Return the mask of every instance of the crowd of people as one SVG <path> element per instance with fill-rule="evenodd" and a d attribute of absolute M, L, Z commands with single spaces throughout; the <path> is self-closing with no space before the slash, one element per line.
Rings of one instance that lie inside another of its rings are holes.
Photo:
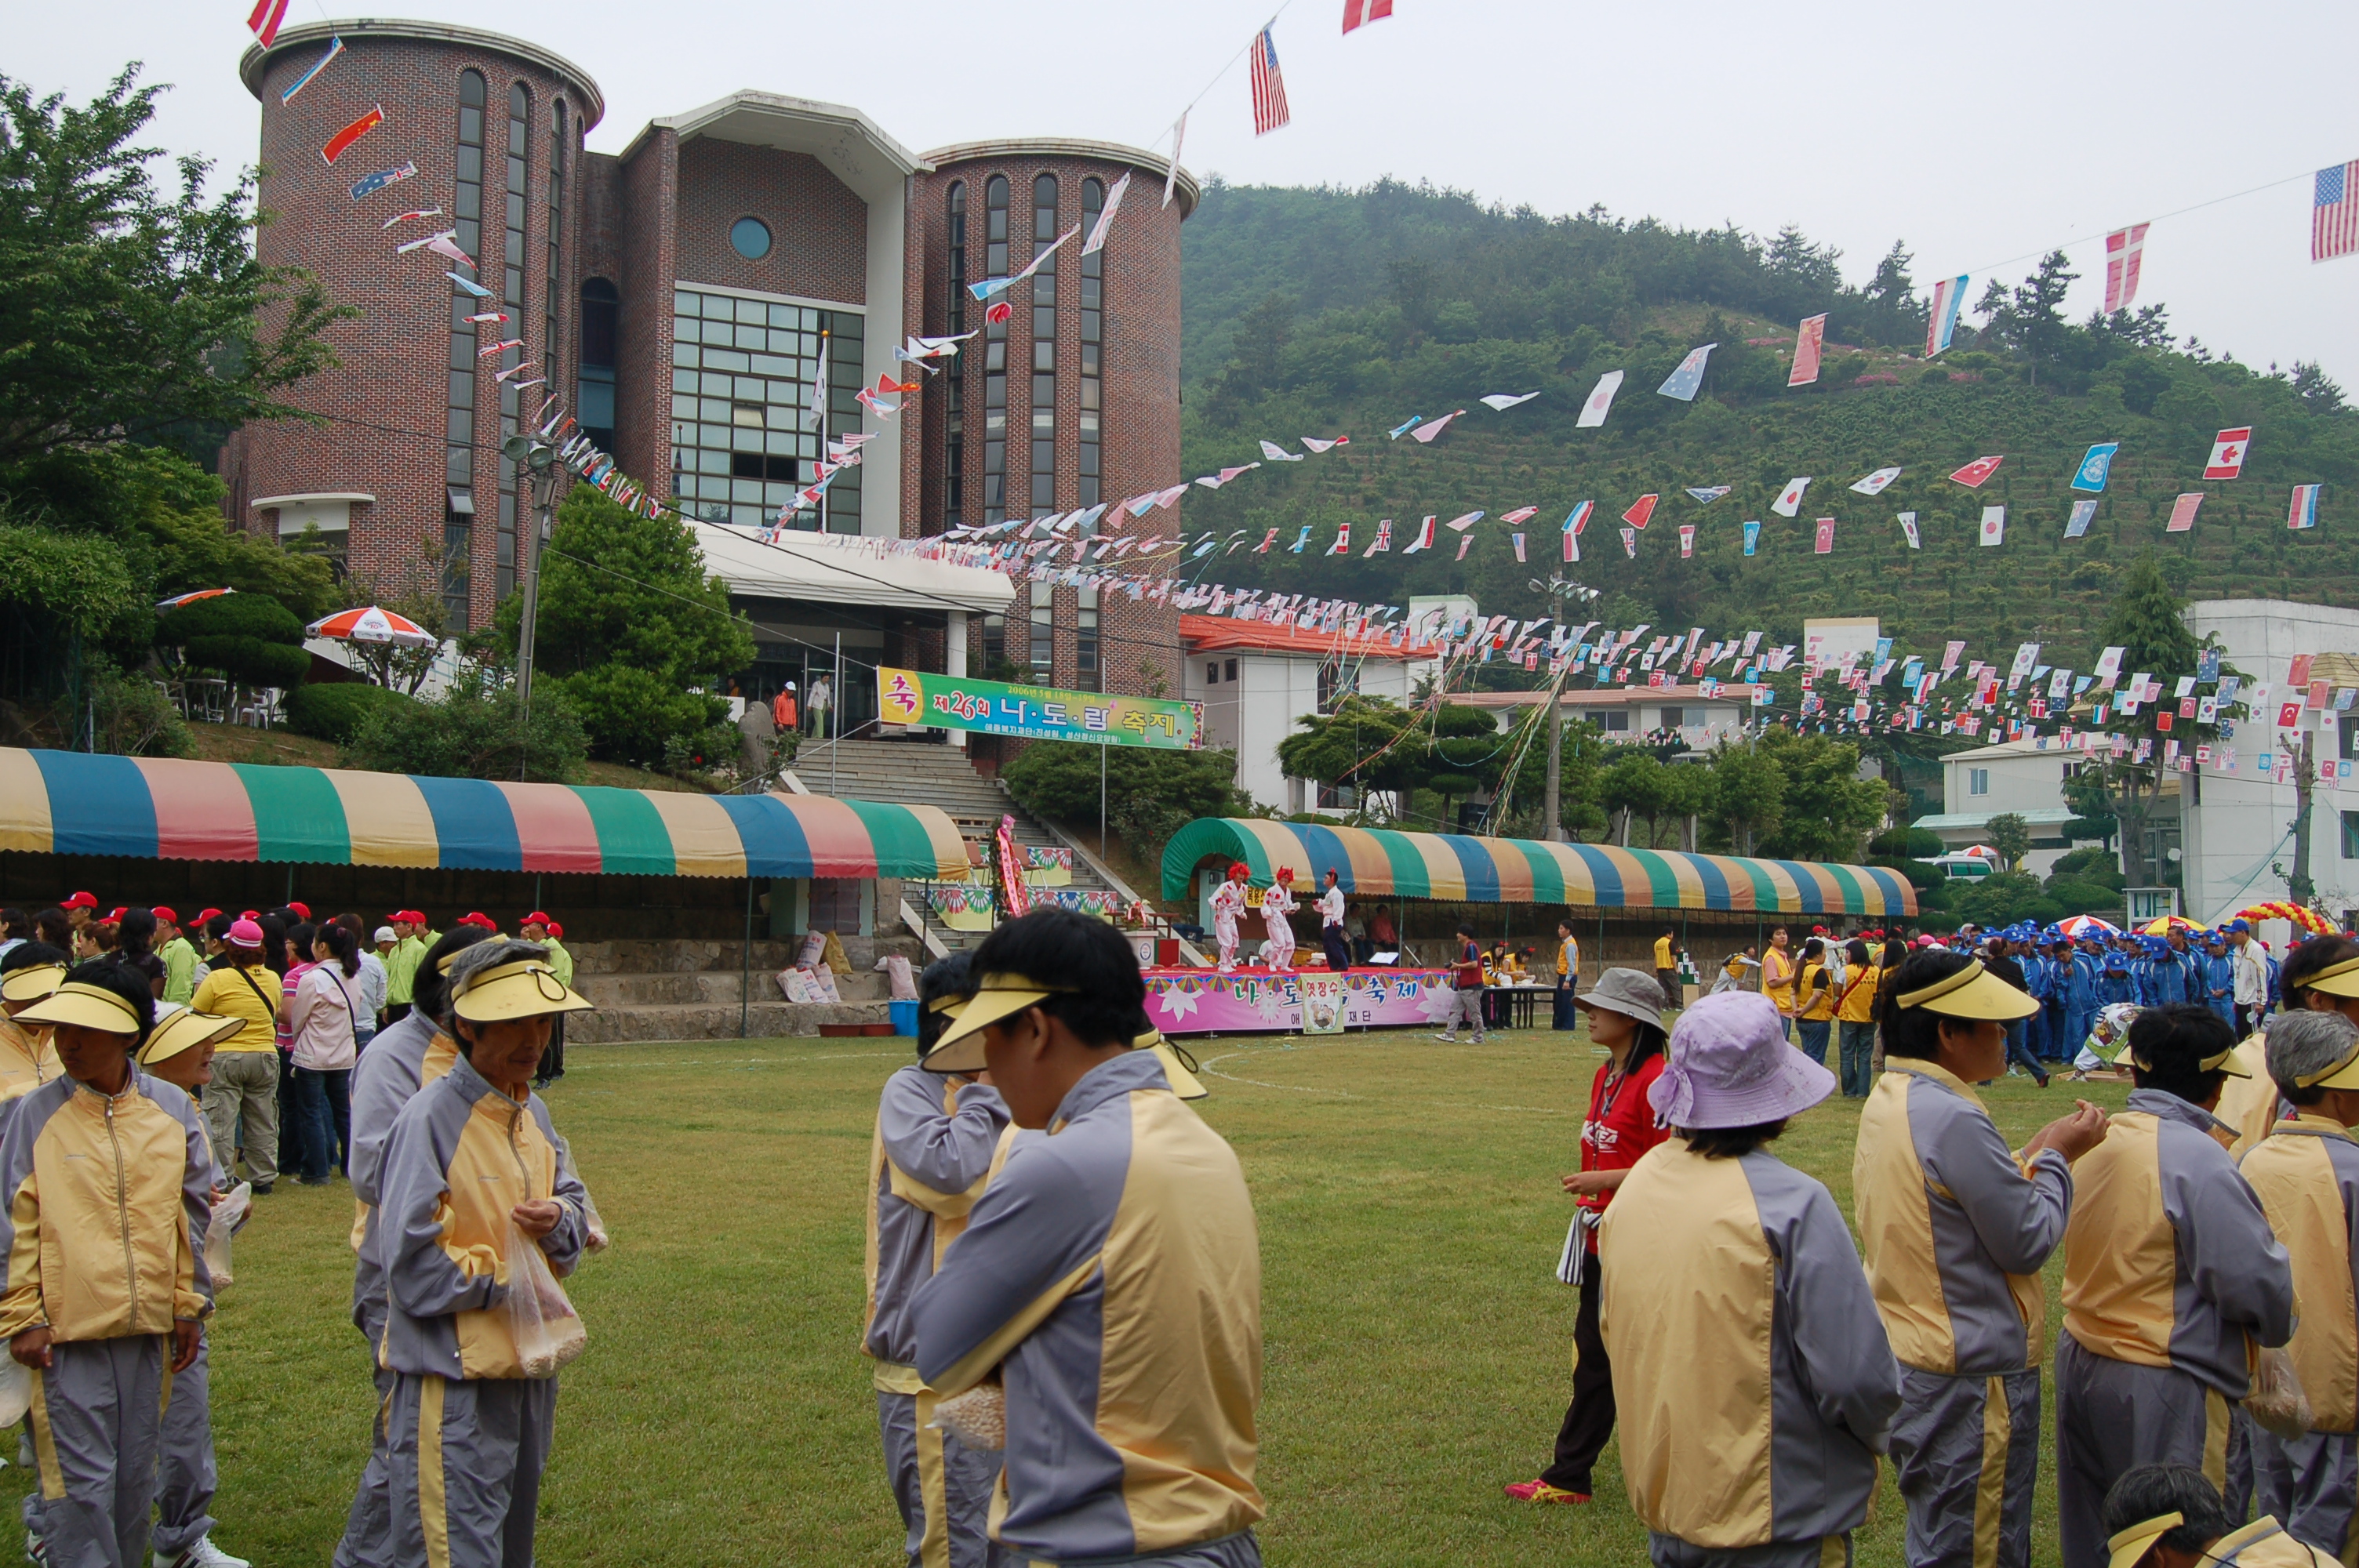
<path fill-rule="evenodd" d="M 212 1540 L 217 1476 L 210 1419 L 208 1324 L 234 1229 L 285 1173 L 311 1185 L 347 1178 L 359 1206 L 353 1315 L 366 1340 L 377 1405 L 376 1442 L 334 1561 L 342 1568 L 529 1563 L 536 1491 L 553 1420 L 556 1370 L 581 1339 L 557 1281 L 601 1238 L 594 1209 L 533 1087 L 561 1072 L 561 1017 L 582 1008 L 557 923 L 535 910 L 511 939 L 473 911 L 440 934 L 419 910 L 397 911 L 373 932 L 349 913 L 319 920 L 299 902 L 269 912 L 114 908 L 80 892 L 35 914 L 0 909 L 0 1162 L 11 1201 L 0 1217 L 0 1333 L 26 1385 L 24 1458 L 38 1480 L 22 1509 L 29 1562 L 75 1567 L 246 1568 Z M 536 1303 L 531 1334 L 519 1327 L 518 1302 Z"/>

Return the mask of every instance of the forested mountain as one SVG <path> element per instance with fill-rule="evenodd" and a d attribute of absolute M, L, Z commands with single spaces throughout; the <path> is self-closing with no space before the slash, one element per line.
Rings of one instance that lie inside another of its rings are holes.
<path fill-rule="evenodd" d="M 1184 231 L 1186 473 L 1258 460 L 1258 440 L 1350 435 L 1351 445 L 1188 497 L 1188 534 L 1245 532 L 1242 546 L 1188 564 L 1206 579 L 1398 604 L 1409 592 L 1469 591 L 1494 611 L 1547 612 L 1527 581 L 1560 568 L 1559 524 L 1579 500 L 1597 503 L 1574 574 L 1604 591 L 1603 620 L 1798 637 L 1805 616 L 1875 614 L 1916 651 L 1962 636 L 1984 657 L 2032 638 L 2050 645 L 2042 660 L 2086 667 L 2114 570 L 2150 546 L 2189 592 L 2349 600 L 2359 586 L 2359 416 L 2315 367 L 2256 371 L 2172 335 L 2165 301 L 2107 319 L 2063 320 L 2065 258 L 2051 255 L 2027 278 L 1972 281 L 1985 323 L 1930 365 L 1920 362 L 1927 308 L 1904 244 L 1895 243 L 1863 289 L 1843 283 L 1836 255 L 1791 229 L 1767 241 L 1730 230 L 1690 232 L 1593 211 L 1567 219 L 1485 208 L 1468 196 L 1385 182 L 1362 190 L 1240 188 L 1213 183 Z M 2087 536 L 2065 540 L 2071 479 L 2089 445 L 2123 443 Z M 1828 312 L 1826 368 L 1815 387 L 1785 386 L 1797 321 Z M 1449 533 L 1432 554 L 1399 554 L 1423 514 L 1452 515 L 1487 509 L 1463 563 Z M 2200 476 L 2217 429 L 2256 427 L 2243 478 L 2207 485 Z M 1691 346 L 1719 342 L 1692 405 L 1654 391 Z M 1605 427 L 1582 431 L 1574 420 L 1597 375 L 1614 368 L 1628 373 Z M 1647 492 L 1663 498 L 1631 559 L 1622 550 L 1620 514 Z M 2324 482 L 2315 531 L 2287 530 L 2289 486 Z M 1386 431 L 1461 408 L 1470 410 L 1429 448 Z M 1796 475 L 1814 476 L 1799 519 L 1777 518 L 1767 503 Z M 1973 458 L 2004 454 L 1998 475 L 1976 491 L 1946 478 Z M 2208 492 L 2192 532 L 2164 533 L 2175 496 Z M 1517 564 L 1498 514 L 1527 504 L 1527 563 Z M 1907 472 L 1873 500 L 1844 487 L 1887 464 Z M 1976 543 L 1986 504 L 2007 506 L 2005 544 Z M 1393 554 L 1363 556 L 1380 518 L 1396 520 Z M 1837 519 L 1832 554 L 1814 555 L 1815 518 Z M 1495 414 L 1478 396 L 1536 392 L 1535 401 Z M 1343 522 L 1353 524 L 1350 557 L 1319 556 Z M 1908 550 L 1895 516 L 1917 513 L 1923 548 Z M 1745 519 L 1764 522 L 1756 556 L 1741 554 Z M 1731 493 L 1700 505 L 1683 489 L 1718 485 Z M 1680 557 L 1680 524 L 1698 527 L 1693 558 Z M 1270 527 L 1283 529 L 1277 552 L 1249 554 Z M 1306 522 L 1312 549 L 1284 553 Z"/>

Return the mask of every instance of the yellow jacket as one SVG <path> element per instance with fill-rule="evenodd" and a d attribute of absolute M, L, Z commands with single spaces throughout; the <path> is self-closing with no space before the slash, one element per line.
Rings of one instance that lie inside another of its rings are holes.
<path fill-rule="evenodd" d="M 2239 1169 L 2258 1197 L 2277 1238 L 2289 1254 L 2300 1313 L 2289 1347 L 2298 1379 L 2312 1410 L 2310 1431 L 2348 1433 L 2359 1425 L 2359 1312 L 2354 1312 L 2354 1277 L 2351 1231 L 2354 1206 L 2359 1206 L 2359 1145 L 2343 1125 L 2311 1112 L 2299 1111 L 2244 1155 Z"/>
<path fill-rule="evenodd" d="M 208 1221 L 214 1162 L 201 1118 L 183 1090 L 134 1070 L 125 1090 L 111 1098 L 65 1076 L 52 1079 L 18 1099 L 0 1146 L 0 1178 L 9 1199 L 0 1224 L 0 1340 L 45 1325 L 60 1342 L 169 1334 L 175 1319 L 201 1319 L 211 1312 L 211 1286 L 197 1241 Z"/>
<path fill-rule="evenodd" d="M 218 1053 L 276 1052 L 276 1015 L 284 994 L 282 979 L 258 961 L 242 970 L 226 961 L 199 986 L 190 1005 L 194 1011 L 235 1016 L 247 1022 L 239 1033 L 220 1044 Z"/>
<path fill-rule="evenodd" d="M 11 1103 L 48 1081 L 64 1075 L 48 1028 L 31 1032 L 5 1016 L 0 1016 L 0 1104 Z"/>

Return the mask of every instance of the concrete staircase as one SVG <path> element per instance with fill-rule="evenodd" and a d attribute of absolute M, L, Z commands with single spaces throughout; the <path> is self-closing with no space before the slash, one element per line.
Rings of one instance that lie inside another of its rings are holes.
<path fill-rule="evenodd" d="M 836 977 L 842 1004 L 795 1004 L 785 1001 L 775 977 L 791 962 L 799 944 L 765 939 L 753 942 L 749 957 L 735 941 L 631 941 L 574 944 L 575 989 L 596 1006 L 596 1011 L 573 1015 L 568 1024 L 568 1041 L 587 1043 L 737 1038 L 743 1019 L 747 1036 L 813 1036 L 825 1025 L 889 1025 L 887 977 L 872 969 L 878 956 L 897 951 L 921 968 L 915 937 L 897 934 L 881 938 L 842 937 L 853 972 Z"/>
<path fill-rule="evenodd" d="M 945 811 L 969 843 L 993 844 L 1003 815 L 1014 816 L 1014 838 L 1018 845 L 1055 845 L 1063 841 L 1017 806 L 1000 784 L 975 772 L 963 749 L 937 743 L 877 741 L 847 741 L 805 747 L 796 759 L 792 776 L 807 792 L 882 803 L 930 805 Z M 951 952 L 978 945 L 986 933 L 953 931 L 942 925 L 923 899 L 921 885 L 907 884 L 903 898 L 925 923 L 929 935 Z M 1071 886 L 1080 890 L 1109 889 L 1112 885 L 1076 856 Z M 888 924 L 902 930 L 897 912 L 878 908 L 879 930 Z"/>

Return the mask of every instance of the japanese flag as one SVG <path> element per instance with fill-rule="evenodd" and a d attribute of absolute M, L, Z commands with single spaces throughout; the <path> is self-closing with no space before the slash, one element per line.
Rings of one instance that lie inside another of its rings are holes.
<path fill-rule="evenodd" d="M 1797 516 L 1806 491 L 1811 481 L 1810 476 L 1798 476 L 1790 481 L 1771 506 L 1771 510 L 1780 515 L 1789 518 Z"/>
<path fill-rule="evenodd" d="M 2233 480 L 2239 477 L 2250 443 L 2252 433 L 2251 427 L 2219 430 L 2202 477 L 2207 480 Z"/>
<path fill-rule="evenodd" d="M 1984 508 L 1980 526 L 1979 542 L 1982 546 L 1995 546 L 2003 544 L 2006 521 L 2006 509 L 2004 505 L 1995 505 Z"/>
<path fill-rule="evenodd" d="M 1616 370 L 1603 373 L 1590 395 L 1577 421 L 1577 427 L 1588 428 L 1602 427 L 1606 419 L 1616 394 L 1625 378 L 1624 371 Z"/>

